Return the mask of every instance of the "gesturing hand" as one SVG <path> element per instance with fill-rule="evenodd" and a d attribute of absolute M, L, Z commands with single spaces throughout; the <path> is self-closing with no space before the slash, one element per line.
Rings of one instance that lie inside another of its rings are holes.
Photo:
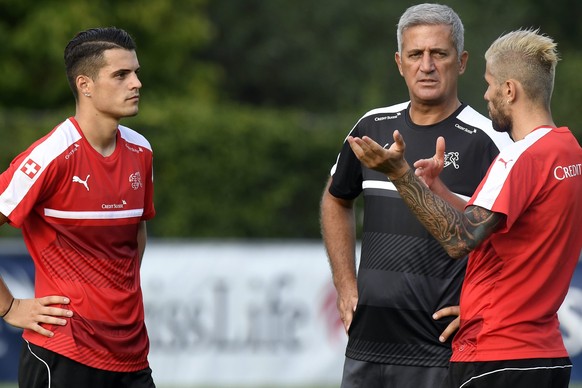
<path fill-rule="evenodd" d="M 445 139 L 442 137 L 437 138 L 435 154 L 432 158 L 419 160 L 414 163 L 415 171 L 415 175 L 421 179 L 428 187 L 432 189 L 433 182 L 434 182 L 442 171 L 444 167 Z"/>
<path fill-rule="evenodd" d="M 404 158 L 405 150 L 405 145 L 404 140 L 397 129 L 393 134 L 394 142 L 387 150 L 366 135 L 361 138 L 349 136 L 348 141 L 356 157 L 368 168 L 384 173 L 392 180 L 399 178 L 410 168 Z"/>
<path fill-rule="evenodd" d="M 41 324 L 48 324 L 52 325 L 63 326 L 67 324 L 67 320 L 59 317 L 65 317 L 69 318 L 73 316 L 73 311 L 57 307 L 51 307 L 54 305 L 66 305 L 71 302 L 68 298 L 61 296 L 47 296 L 42 298 L 30 299 L 15 299 L 8 313 L 4 316 L 4 320 L 11 325 L 19 328 L 32 330 L 47 337 L 52 337 L 54 333 L 44 328 Z"/>

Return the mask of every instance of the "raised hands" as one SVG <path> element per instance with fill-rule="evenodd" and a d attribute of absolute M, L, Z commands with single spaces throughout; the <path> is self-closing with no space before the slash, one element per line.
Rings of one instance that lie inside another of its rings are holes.
<path fill-rule="evenodd" d="M 435 154 L 433 157 L 426 159 L 421 159 L 415 162 L 413 166 L 415 167 L 415 175 L 419 177 L 428 187 L 432 189 L 433 184 L 438 180 L 438 176 L 442 171 L 444 167 L 445 141 L 443 137 L 437 138 Z"/>
<path fill-rule="evenodd" d="M 360 138 L 349 136 L 348 141 L 353 151 L 360 161 L 368 168 L 384 173 L 392 180 L 400 178 L 409 170 L 409 166 L 404 158 L 405 150 L 405 143 L 400 133 L 396 130 L 393 134 L 394 142 L 388 149 L 384 148 L 367 136 Z"/>

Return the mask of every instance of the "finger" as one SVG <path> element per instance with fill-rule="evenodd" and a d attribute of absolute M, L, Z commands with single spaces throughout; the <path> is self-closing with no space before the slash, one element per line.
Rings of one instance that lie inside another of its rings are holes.
<path fill-rule="evenodd" d="M 345 313 L 340 316 L 346 333 L 347 334 L 349 330 L 349 326 L 350 327 L 353 315 L 348 312 Z"/>
<path fill-rule="evenodd" d="M 38 317 L 38 323 L 49 324 L 51 325 L 64 326 L 67 324 L 67 320 L 63 319 L 53 316 L 45 315 L 43 315 Z"/>
<path fill-rule="evenodd" d="M 50 337 L 49 338 L 54 336 L 54 334 L 52 331 L 48 330 L 37 324 L 29 328 L 36 332 L 46 337 Z"/>
<path fill-rule="evenodd" d="M 45 306 L 51 305 L 64 304 L 66 304 L 65 305 L 70 303 L 70 299 L 66 297 L 62 296 L 45 296 L 47 297 L 42 297 L 37 299 L 39 303 Z"/>
<path fill-rule="evenodd" d="M 450 337 L 458 330 L 460 322 L 460 318 L 458 316 L 456 319 L 451 322 L 441 334 L 438 340 L 442 343 L 446 342 L 449 338 Z"/>
<path fill-rule="evenodd" d="M 383 152 L 385 149 L 373 139 L 367 136 L 362 137 L 362 139 L 364 143 L 369 149 L 371 151 L 375 153 Z"/>
<path fill-rule="evenodd" d="M 351 314 L 345 319 L 344 324 L 344 326 L 346 334 L 349 332 L 349 329 L 351 325 L 351 323 L 353 319 L 353 314 Z"/>
<path fill-rule="evenodd" d="M 359 158 L 363 156 L 365 152 L 364 151 L 361 144 L 361 139 L 350 136 L 347 139 L 350 146 L 355 155 Z"/>
<path fill-rule="evenodd" d="M 398 130 L 395 130 L 393 133 L 393 137 L 395 142 L 399 149 L 405 148 L 404 147 L 405 145 L 404 140 L 402 136 Z"/>
<path fill-rule="evenodd" d="M 441 136 L 437 138 L 435 154 L 436 158 L 435 160 L 437 161 L 444 162 L 445 146 L 445 141 L 444 137 Z"/>
<path fill-rule="evenodd" d="M 48 307 L 43 310 L 43 315 L 51 316 L 56 317 L 72 317 L 73 315 L 73 311 L 65 309 L 53 307 Z"/>
<path fill-rule="evenodd" d="M 459 306 L 449 306 L 439 310 L 433 314 L 433 319 L 437 320 L 447 316 L 459 316 L 460 314 L 460 310 Z"/>
<path fill-rule="evenodd" d="M 413 166 L 418 169 L 420 168 L 421 169 L 430 167 L 430 165 L 431 161 L 435 161 L 432 159 L 420 159 L 415 162 L 414 162 Z"/>

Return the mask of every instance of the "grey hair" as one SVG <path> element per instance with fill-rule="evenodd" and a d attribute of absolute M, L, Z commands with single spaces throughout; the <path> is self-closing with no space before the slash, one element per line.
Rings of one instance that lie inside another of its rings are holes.
<path fill-rule="evenodd" d="M 453 44 L 456 49 L 459 61 L 464 50 L 464 27 L 460 18 L 453 9 L 446 5 L 427 3 L 410 6 L 402 15 L 397 26 L 397 40 L 399 53 L 402 54 L 402 37 L 404 30 L 411 27 L 427 25 L 446 25 L 451 26 L 451 33 Z"/>

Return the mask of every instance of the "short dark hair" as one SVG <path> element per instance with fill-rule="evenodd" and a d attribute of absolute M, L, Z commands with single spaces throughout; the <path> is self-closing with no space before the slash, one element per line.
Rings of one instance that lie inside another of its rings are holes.
<path fill-rule="evenodd" d="M 78 92 L 76 86 L 76 79 L 78 75 L 86 75 L 94 79 L 101 68 L 105 65 L 103 52 L 110 49 L 119 48 L 129 50 L 135 50 L 136 46 L 134 41 L 130 34 L 123 30 L 115 27 L 106 27 L 102 28 L 92 28 L 78 33 L 67 45 L 64 52 L 64 58 L 67 78 L 71 89 L 75 98 L 78 99 Z"/>

